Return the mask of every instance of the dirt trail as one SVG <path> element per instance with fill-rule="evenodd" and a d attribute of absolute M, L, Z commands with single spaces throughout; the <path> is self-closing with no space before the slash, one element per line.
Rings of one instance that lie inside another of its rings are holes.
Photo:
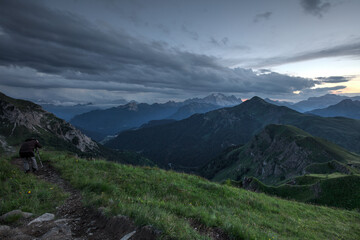
<path fill-rule="evenodd" d="M 80 240 L 84 239 L 95 240 L 110 240 L 114 239 L 118 240 L 124 239 L 128 240 L 141 239 L 156 239 L 157 234 L 151 227 L 147 226 L 139 228 L 128 218 L 124 216 L 120 216 L 109 218 L 105 216 L 98 210 L 83 206 L 82 201 L 82 197 L 79 191 L 70 186 L 50 164 L 44 163 L 43 168 L 39 168 L 38 172 L 28 174 L 35 174 L 38 178 L 57 185 L 70 195 L 63 205 L 58 208 L 55 214 L 56 219 L 62 219 L 58 222 L 64 222 L 66 226 L 70 227 L 71 232 L 64 237 L 65 230 L 60 227 L 59 234 L 62 234 L 60 239 L 75 239 Z M 50 226 L 46 227 L 46 223 L 42 223 L 35 231 L 33 224 L 31 228 L 25 222 L 23 227 L 17 227 L 17 229 L 31 236 L 31 239 L 42 239 L 41 237 L 48 233 L 49 229 L 54 226 L 54 222 L 52 221 L 47 223 Z M 22 169 L 22 159 L 14 159 L 12 163 Z M 54 238 L 52 235 L 52 239 L 56 239 L 56 233 Z"/>

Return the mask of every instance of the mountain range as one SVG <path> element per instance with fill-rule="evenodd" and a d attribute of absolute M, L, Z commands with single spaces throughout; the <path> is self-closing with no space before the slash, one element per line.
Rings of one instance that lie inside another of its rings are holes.
<path fill-rule="evenodd" d="M 217 155 L 230 146 L 241 144 L 246 144 L 254 135 L 258 133 L 268 124 L 286 124 L 295 126 L 317 137 L 321 137 L 339 145 L 353 152 L 360 152 L 360 121 L 346 118 L 325 118 L 307 114 L 303 114 L 286 107 L 270 104 L 258 97 L 253 98 L 235 107 L 218 109 L 204 114 L 197 114 L 183 120 L 158 126 L 142 129 L 126 131 L 122 132 L 115 138 L 104 144 L 110 148 L 119 149 L 126 149 L 140 152 L 160 166 L 166 166 L 170 163 L 175 167 L 192 169 L 202 167 Z"/>
<path fill-rule="evenodd" d="M 328 106 L 336 104 L 346 99 L 356 100 L 360 100 L 360 96 L 356 96 L 352 97 L 344 96 L 333 94 L 327 94 L 322 96 L 316 97 L 311 97 L 306 100 L 303 100 L 299 102 L 295 103 L 284 101 L 282 101 L 272 100 L 268 98 L 264 99 L 266 101 L 272 104 L 280 106 L 285 106 L 293 109 L 300 112 L 306 112 L 314 110 L 328 107 Z"/>
<path fill-rule="evenodd" d="M 94 139 L 100 142 L 106 135 L 113 135 L 125 130 L 139 127 L 144 124 L 152 120 L 173 119 L 180 120 L 188 117 L 196 113 L 203 113 L 211 110 L 218 109 L 225 106 L 233 106 L 241 103 L 242 101 L 234 96 L 226 96 L 217 92 L 204 98 L 197 98 L 189 99 L 183 102 L 169 102 L 160 104 L 158 103 L 151 104 L 133 102 L 104 110 L 96 110 L 75 116 L 70 122 L 74 125 L 81 129 Z"/>
<path fill-rule="evenodd" d="M 332 105 L 326 108 L 321 109 L 317 109 L 307 112 L 307 113 L 325 117 L 334 117 L 338 116 L 357 119 L 360 119 L 360 101 L 358 100 L 345 99 L 338 103 L 334 105 Z"/>
<path fill-rule="evenodd" d="M 43 104 L 40 104 L 43 109 L 56 115 L 57 117 L 65 120 L 68 121 L 76 115 L 95 110 L 99 109 L 99 107 L 91 103 L 85 104 L 78 104 L 69 106 L 65 105 L 58 105 L 46 103 L 41 103 Z"/>

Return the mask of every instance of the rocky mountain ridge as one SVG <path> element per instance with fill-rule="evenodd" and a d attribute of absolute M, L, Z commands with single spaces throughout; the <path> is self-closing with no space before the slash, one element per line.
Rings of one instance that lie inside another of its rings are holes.
<path fill-rule="evenodd" d="M 0 135 L 4 136 L 5 139 L 10 139 L 12 144 L 19 144 L 27 136 L 43 136 L 45 135 L 49 137 L 49 141 L 55 141 L 56 138 L 65 142 L 75 147 L 82 152 L 96 152 L 100 149 L 97 144 L 70 124 L 63 120 L 56 117 L 52 114 L 44 110 L 38 105 L 28 101 L 13 99 L 5 95 L 0 93 L 0 120 L 2 124 L 0 131 Z"/>

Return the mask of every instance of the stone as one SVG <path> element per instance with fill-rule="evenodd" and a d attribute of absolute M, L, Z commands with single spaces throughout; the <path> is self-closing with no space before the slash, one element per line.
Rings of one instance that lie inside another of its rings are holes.
<path fill-rule="evenodd" d="M 122 237 L 120 240 L 127 240 L 131 238 L 136 232 L 137 231 L 132 231 L 134 232 L 131 232 Z"/>
<path fill-rule="evenodd" d="M 53 223 L 58 224 L 65 224 L 69 222 L 70 221 L 72 220 L 70 219 L 59 219 L 57 220 Z"/>
<path fill-rule="evenodd" d="M 7 213 L 3 214 L 0 218 L 1 221 L 3 221 L 7 219 L 9 217 L 15 216 L 19 216 L 23 218 L 28 218 L 32 216 L 34 214 L 26 212 L 21 212 L 23 211 L 16 209 L 18 210 L 13 210 Z"/>
<path fill-rule="evenodd" d="M 31 221 L 28 225 L 30 225 L 34 223 L 38 223 L 39 221 L 39 223 L 53 220 L 55 217 L 55 215 L 50 213 L 46 213 L 37 218 Z"/>
<path fill-rule="evenodd" d="M 53 240 L 63 240 L 72 239 L 72 233 L 70 227 L 65 224 L 57 224 L 57 226 L 52 228 L 39 239 L 44 240 L 50 239 Z"/>
<path fill-rule="evenodd" d="M 20 210 L 13 210 L 9 212 L 4 214 L 0 217 L 0 221 L 1 220 L 3 221 L 9 217 L 11 217 L 17 215 L 22 216 L 22 211 Z"/>
<path fill-rule="evenodd" d="M 6 231 L 10 230 L 10 227 L 6 225 L 0 225 L 0 233 L 4 231 Z"/>
<path fill-rule="evenodd" d="M 22 212 L 22 217 L 27 218 L 29 218 L 33 216 L 33 214 L 28 212 Z"/>

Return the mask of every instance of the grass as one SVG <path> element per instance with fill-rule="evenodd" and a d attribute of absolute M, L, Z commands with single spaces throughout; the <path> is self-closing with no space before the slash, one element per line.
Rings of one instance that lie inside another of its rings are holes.
<path fill-rule="evenodd" d="M 348 209 L 360 209 L 360 175 L 355 174 L 349 175 L 338 173 L 333 173 L 331 174 L 310 174 L 298 177 L 297 177 L 289 182 L 295 182 L 295 185 L 291 184 L 284 184 L 277 186 L 270 186 L 264 184 L 255 178 L 253 180 L 257 190 L 274 196 L 278 196 L 283 198 L 312 203 Z M 233 185 L 238 185 L 238 182 L 232 182 Z"/>
<path fill-rule="evenodd" d="M 60 205 L 66 197 L 66 194 L 56 186 L 40 180 L 33 175 L 24 173 L 16 167 L 10 164 L 10 159 L 0 158 L 0 215 L 4 214 L 12 210 L 19 209 L 26 212 L 30 212 L 36 215 L 39 215 L 48 212 L 55 212 L 55 208 Z M 10 221 L 14 221 L 18 219 L 13 219 Z"/>
<path fill-rule="evenodd" d="M 191 219 L 208 227 L 217 227 L 221 229 L 234 239 L 359 239 L 360 233 L 360 216 L 358 212 L 311 205 L 277 198 L 211 182 L 200 177 L 149 167 L 137 167 L 112 163 L 104 161 L 89 161 L 76 158 L 64 153 L 43 153 L 42 159 L 50 161 L 73 186 L 81 190 L 86 204 L 98 207 L 104 207 L 107 214 L 112 215 L 122 214 L 130 217 L 139 225 L 151 225 L 162 231 L 161 239 L 208 239 L 207 237 L 199 234 L 189 223 Z"/>

